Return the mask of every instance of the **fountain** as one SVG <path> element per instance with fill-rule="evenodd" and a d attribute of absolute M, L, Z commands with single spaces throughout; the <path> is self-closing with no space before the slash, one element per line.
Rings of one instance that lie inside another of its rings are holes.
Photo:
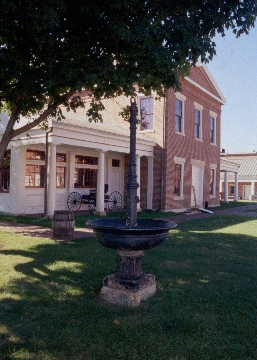
<path fill-rule="evenodd" d="M 137 117 L 138 112 L 135 98 L 132 96 L 130 110 L 130 158 L 128 178 L 126 185 L 127 192 L 126 215 L 126 219 L 115 218 L 109 219 L 91 220 L 87 222 L 88 226 L 92 227 L 97 240 L 103 245 L 109 248 L 116 249 L 118 255 L 121 259 L 119 270 L 116 273 L 103 277 L 103 286 L 100 293 L 101 298 L 109 303 L 131 306 L 138 306 L 140 302 L 155 294 L 156 290 L 155 276 L 152 274 L 145 274 L 141 267 L 141 259 L 144 255 L 144 251 L 161 245 L 165 240 L 170 229 L 174 228 L 177 224 L 167 221 L 159 220 L 137 219 L 137 204 L 140 200 L 137 196 L 137 189 L 139 186 L 137 182 L 136 167 L 136 127 L 138 122 Z"/>

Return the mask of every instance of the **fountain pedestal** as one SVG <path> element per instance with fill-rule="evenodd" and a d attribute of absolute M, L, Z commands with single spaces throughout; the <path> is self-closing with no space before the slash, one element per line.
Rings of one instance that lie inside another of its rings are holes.
<path fill-rule="evenodd" d="M 159 246 L 164 242 L 168 235 L 169 230 L 173 229 L 177 224 L 167 221 L 159 220 L 139 219 L 137 222 L 137 227 L 127 228 L 125 223 L 125 219 L 115 218 L 109 219 L 105 219 L 93 220 L 88 221 L 87 224 L 93 228 L 97 240 L 106 247 L 117 250 L 117 254 L 121 260 L 118 271 L 103 278 L 103 286 L 100 294 L 101 298 L 109 303 L 130 306 L 135 306 L 139 305 L 141 301 L 146 299 L 155 294 L 156 290 L 155 276 L 151 274 L 145 274 L 141 267 L 141 260 L 144 255 L 144 251 Z"/>
<path fill-rule="evenodd" d="M 121 259 L 120 267 L 118 272 L 104 277 L 103 280 L 103 286 L 100 295 L 102 299 L 110 303 L 128 306 L 138 306 L 142 300 L 145 300 L 156 293 L 156 289 L 155 276 L 151 274 L 145 274 L 141 267 L 141 259 L 144 255 L 144 251 L 140 250 L 136 251 L 126 250 L 120 250 L 116 252 Z"/>

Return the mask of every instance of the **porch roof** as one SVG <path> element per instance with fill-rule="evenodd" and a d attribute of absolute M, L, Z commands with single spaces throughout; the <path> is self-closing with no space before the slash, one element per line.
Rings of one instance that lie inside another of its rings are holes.
<path fill-rule="evenodd" d="M 49 133 L 48 139 L 49 143 L 54 143 L 57 145 L 63 145 L 67 149 L 84 148 L 91 149 L 95 151 L 99 150 L 116 152 L 129 154 L 130 148 L 129 124 L 126 123 L 128 129 L 121 127 L 108 124 L 108 126 L 103 123 L 101 127 L 94 123 L 90 123 L 77 118 L 73 119 L 66 118 L 61 121 L 52 120 L 52 132 Z M 43 148 L 46 142 L 46 133 L 37 127 L 29 131 L 29 135 L 24 133 L 20 135 L 11 141 L 12 146 L 29 146 L 31 145 Z M 146 139 L 141 134 L 137 134 L 137 154 L 140 156 L 154 156 L 154 147 L 156 146 L 156 142 Z"/>
<path fill-rule="evenodd" d="M 235 172 L 238 172 L 240 167 L 240 164 L 238 164 L 232 161 L 226 160 L 221 158 L 220 163 L 220 170 L 221 172 L 226 171 L 232 172 L 231 173 L 231 174 Z"/>

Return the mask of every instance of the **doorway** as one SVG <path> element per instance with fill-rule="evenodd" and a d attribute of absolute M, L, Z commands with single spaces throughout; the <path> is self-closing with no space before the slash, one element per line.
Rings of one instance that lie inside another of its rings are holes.
<path fill-rule="evenodd" d="M 203 167 L 196 166 L 192 166 L 192 180 L 191 199 L 191 205 L 192 207 L 196 207 L 198 206 L 202 207 L 203 201 Z"/>
<path fill-rule="evenodd" d="M 243 188 L 242 199 L 247 200 L 251 199 L 250 198 L 251 192 L 251 185 L 243 185 Z"/>

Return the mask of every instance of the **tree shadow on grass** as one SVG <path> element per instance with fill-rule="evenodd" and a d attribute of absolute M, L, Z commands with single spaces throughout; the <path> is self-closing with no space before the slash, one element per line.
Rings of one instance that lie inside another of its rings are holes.
<path fill-rule="evenodd" d="M 256 260 L 257 250 L 255 237 L 207 232 L 201 233 L 204 229 L 198 221 L 180 225 L 177 230 L 170 233 L 169 239 L 160 247 L 146 252 L 143 261 L 144 272 L 155 274 L 157 283 L 157 294 L 145 302 L 136 310 L 103 305 L 98 299 L 102 276 L 107 275 L 115 271 L 119 261 L 113 250 L 106 249 L 92 239 L 68 244 L 45 243 L 40 238 L 40 244 L 27 246 L 26 250 L 1 250 L 1 261 L 6 257 L 13 257 L 15 271 L 21 275 L 2 285 L 1 293 L 5 294 L 0 302 L 0 346 L 1 360 L 29 359 L 46 360 L 116 359 L 157 360 L 254 359 L 256 344 L 255 340 L 256 326 Z"/>

